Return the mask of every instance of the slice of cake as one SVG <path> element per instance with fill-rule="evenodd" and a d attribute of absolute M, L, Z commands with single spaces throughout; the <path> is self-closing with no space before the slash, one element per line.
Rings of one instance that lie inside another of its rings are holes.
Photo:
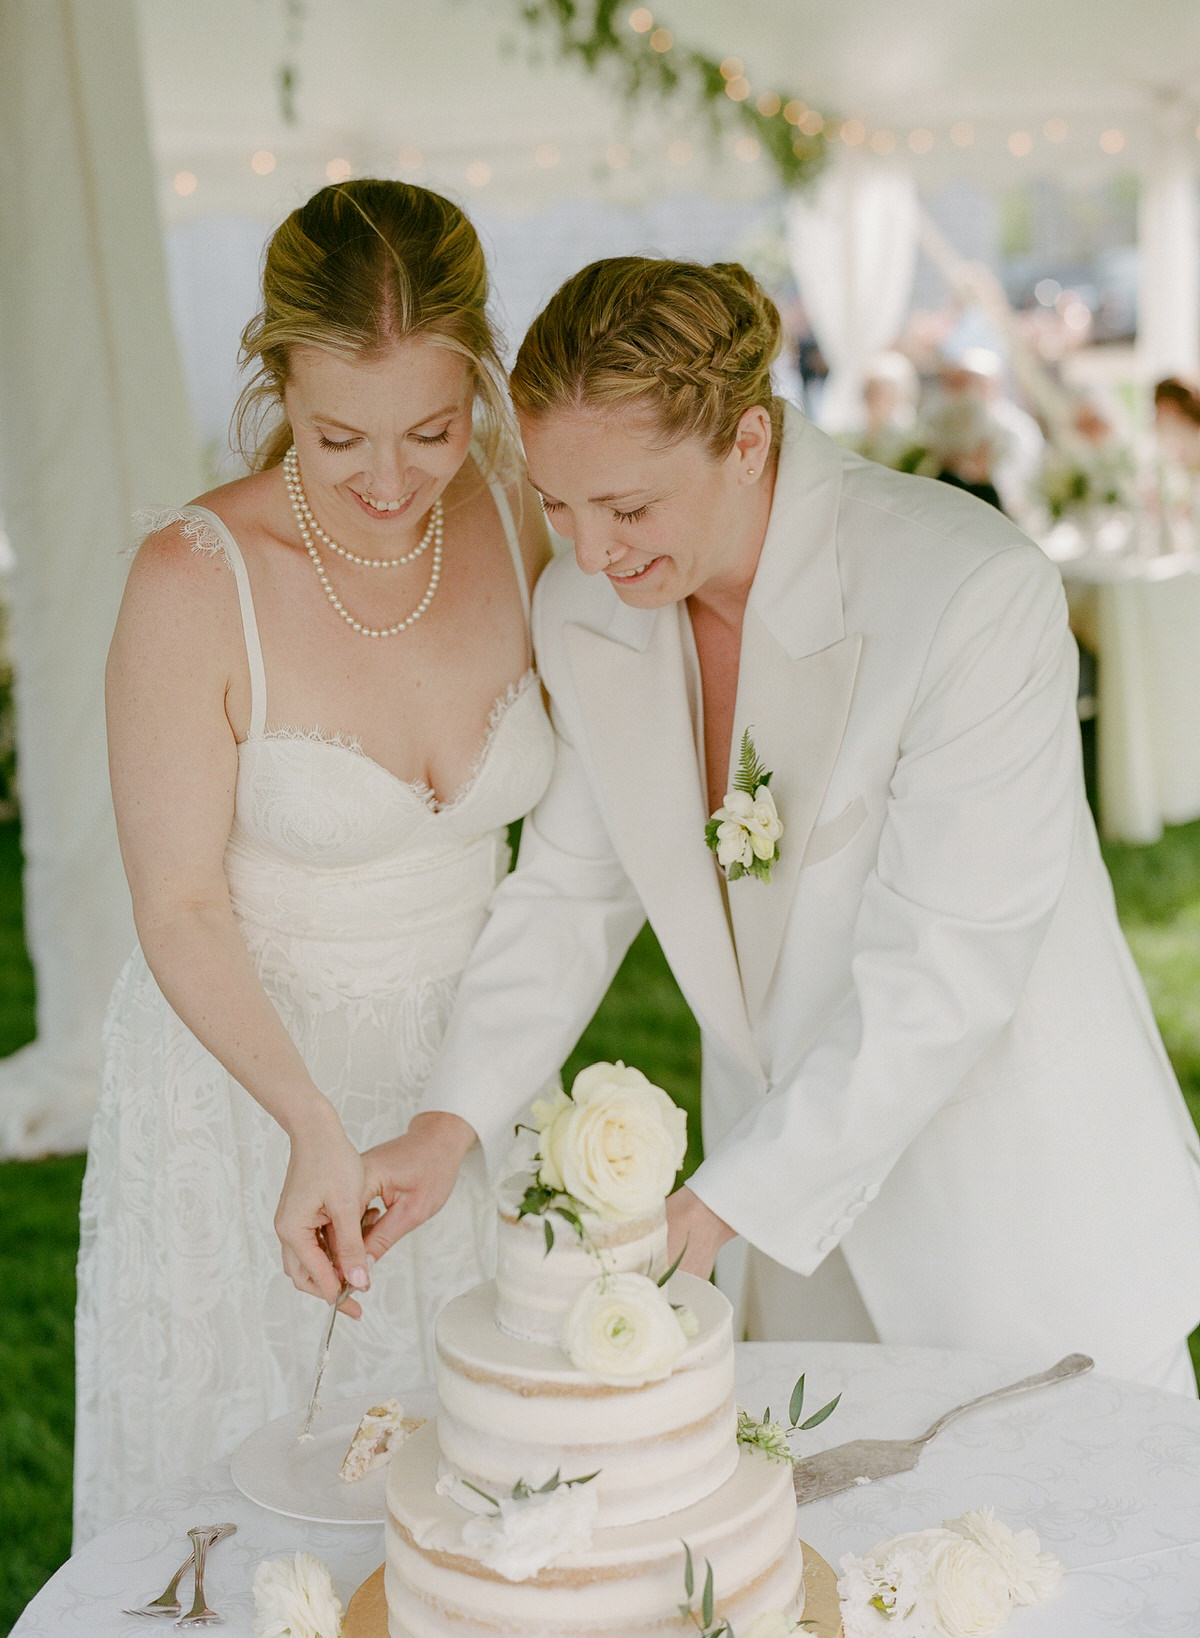
<path fill-rule="evenodd" d="M 665 1198 L 684 1150 L 683 1118 L 661 1091 L 622 1065 L 597 1065 L 577 1079 L 572 1095 L 534 1108 L 539 1130 L 538 1171 L 502 1194 L 498 1278 L 450 1302 L 436 1323 L 438 1416 L 395 1453 L 388 1478 L 386 1581 L 390 1638 L 658 1638 L 697 1629 L 679 1610 L 711 1578 L 713 1621 L 743 1630 L 760 1616 L 778 1615 L 789 1628 L 803 1611 L 803 1584 L 791 1463 L 737 1441 L 731 1306 L 710 1283 L 679 1272 L 665 1278 Z"/>
<path fill-rule="evenodd" d="M 339 1471 L 339 1478 L 346 1483 L 357 1482 L 388 1461 L 391 1452 L 425 1423 L 425 1418 L 405 1418 L 398 1400 L 391 1398 L 379 1405 L 369 1408 L 360 1421 Z"/>

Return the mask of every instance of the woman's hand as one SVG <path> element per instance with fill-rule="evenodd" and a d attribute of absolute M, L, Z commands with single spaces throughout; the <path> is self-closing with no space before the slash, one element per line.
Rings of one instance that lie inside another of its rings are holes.
<path fill-rule="evenodd" d="M 300 1291 L 335 1302 L 343 1279 L 356 1289 L 365 1290 L 370 1282 L 361 1226 L 364 1209 L 373 1192 L 367 1188 L 363 1160 L 345 1134 L 333 1108 L 329 1104 L 292 1131 L 289 1164 L 274 1222 L 282 1246 L 284 1269 Z M 352 1299 L 343 1304 L 342 1312 L 357 1319 L 362 1308 Z"/>
<path fill-rule="evenodd" d="M 374 1261 L 384 1254 L 393 1244 L 438 1212 L 452 1191 L 463 1159 L 476 1141 L 476 1133 L 467 1121 L 447 1112 L 428 1112 L 415 1115 L 405 1135 L 375 1147 L 363 1156 L 368 1200 L 381 1197 L 387 1210 L 368 1228 L 365 1238 L 365 1250 Z"/>
<path fill-rule="evenodd" d="M 735 1236 L 735 1231 L 707 1207 L 691 1189 L 683 1185 L 666 1202 L 668 1233 L 668 1260 L 671 1265 L 682 1253 L 681 1270 L 705 1279 L 711 1275 L 718 1249 Z"/>

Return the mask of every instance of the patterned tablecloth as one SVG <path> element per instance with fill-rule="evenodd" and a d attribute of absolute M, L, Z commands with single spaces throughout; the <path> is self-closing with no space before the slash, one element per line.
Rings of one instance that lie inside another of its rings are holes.
<path fill-rule="evenodd" d="M 1196 1638 L 1200 1633 L 1200 1402 L 1094 1375 L 976 1411 L 951 1424 L 927 1450 L 915 1471 L 811 1505 L 801 1511 L 801 1535 L 835 1566 L 843 1553 L 863 1550 L 888 1535 L 933 1524 L 973 1507 L 990 1505 L 1011 1525 L 1030 1524 L 1069 1570 L 1053 1600 L 1013 1615 L 1006 1638 Z M 207 1578 L 208 1601 L 225 1616 L 228 1638 L 252 1638 L 252 1572 L 261 1558 L 306 1548 L 327 1561 L 344 1602 L 383 1559 L 382 1527 L 308 1525 L 267 1512 L 238 1494 L 224 1460 L 150 1501 L 72 1557 L 35 1597 L 13 1630 L 12 1638 L 147 1638 L 150 1624 L 120 1614 L 121 1607 L 158 1593 L 186 1551 L 186 1527 L 230 1518 L 239 1533 L 215 1549 Z M 808 1402 L 814 1408 L 841 1390 L 838 1412 L 796 1446 L 800 1454 L 859 1437 L 914 1437 L 950 1406 L 1047 1365 L 1050 1361 L 1002 1361 L 947 1351 L 869 1345 L 772 1343 L 738 1347 L 738 1398 L 750 1410 L 784 1409 L 797 1374 L 806 1371 Z"/>

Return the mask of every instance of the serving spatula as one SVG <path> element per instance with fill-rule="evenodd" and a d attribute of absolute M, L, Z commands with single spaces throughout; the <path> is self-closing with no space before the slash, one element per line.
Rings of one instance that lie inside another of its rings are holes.
<path fill-rule="evenodd" d="M 947 1411 L 919 1437 L 906 1440 L 859 1439 L 793 1461 L 793 1483 L 798 1504 L 802 1505 L 915 1468 L 926 1445 L 953 1419 L 971 1409 L 1020 1393 L 1076 1377 L 1092 1369 L 1094 1362 L 1089 1356 L 1077 1353 L 1066 1356 L 1049 1369 L 987 1393 Z"/>

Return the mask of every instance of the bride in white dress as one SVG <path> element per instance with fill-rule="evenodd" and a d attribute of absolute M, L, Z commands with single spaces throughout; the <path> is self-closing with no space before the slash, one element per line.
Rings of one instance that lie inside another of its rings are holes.
<path fill-rule="evenodd" d="M 374 1188 L 359 1153 L 406 1129 L 439 1045 L 458 981 L 508 859 L 504 828 L 535 804 L 549 778 L 554 745 L 528 649 L 529 588 L 548 554 L 539 510 L 524 486 L 503 487 L 473 440 L 473 415 L 502 432 L 503 382 L 485 312 L 486 274 L 476 235 L 455 205 L 416 187 L 367 181 L 325 189 L 281 226 L 268 252 L 262 313 L 246 332 L 245 353 L 260 366 L 254 394 L 283 410 L 250 475 L 163 519 L 135 559 L 109 663 L 109 711 L 114 800 L 140 940 L 111 1000 L 102 1093 L 84 1185 L 77 1327 L 76 1546 L 154 1491 L 234 1448 L 256 1426 L 305 1403 L 325 1312 L 300 1291 L 333 1297 L 340 1274 L 364 1291 L 358 1323 L 338 1325 L 326 1386 L 330 1396 L 395 1388 L 430 1377 L 433 1321 L 443 1302 L 489 1273 L 491 1211 L 482 1175 L 466 1176 L 446 1209 L 369 1274 L 357 1221 Z"/>

